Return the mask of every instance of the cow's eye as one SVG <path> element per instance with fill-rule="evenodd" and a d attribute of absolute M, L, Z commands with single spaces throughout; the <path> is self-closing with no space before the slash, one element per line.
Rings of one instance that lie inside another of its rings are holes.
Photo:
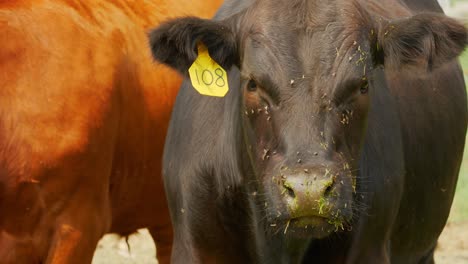
<path fill-rule="evenodd" d="M 247 90 L 251 92 L 255 92 L 257 89 L 257 83 L 253 80 L 249 80 L 248 84 L 247 85 Z"/>

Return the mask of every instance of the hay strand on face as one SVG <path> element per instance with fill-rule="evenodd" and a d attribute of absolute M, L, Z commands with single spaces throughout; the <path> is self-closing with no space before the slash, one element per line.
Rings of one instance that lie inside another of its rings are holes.
<path fill-rule="evenodd" d="M 285 234 L 286 234 L 290 223 L 290 220 L 288 220 L 288 221 L 285 228 L 284 233 Z"/>

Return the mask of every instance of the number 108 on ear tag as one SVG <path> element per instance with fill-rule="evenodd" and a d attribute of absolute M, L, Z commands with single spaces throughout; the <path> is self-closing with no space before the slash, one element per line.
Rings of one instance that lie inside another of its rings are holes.
<path fill-rule="evenodd" d="M 216 62 L 210 57 L 207 47 L 204 44 L 200 43 L 198 45 L 198 57 L 194 62 L 189 69 L 189 73 L 192 85 L 200 94 L 209 96 L 220 97 L 224 97 L 227 93 L 229 89 L 226 71 Z"/>

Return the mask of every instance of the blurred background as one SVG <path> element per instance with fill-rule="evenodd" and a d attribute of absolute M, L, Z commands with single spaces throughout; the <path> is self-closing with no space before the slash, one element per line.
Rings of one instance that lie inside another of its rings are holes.
<path fill-rule="evenodd" d="M 465 144 L 465 152 L 460 172 L 456 193 L 449 220 L 439 240 L 438 250 L 436 252 L 436 263 L 450 264 L 451 263 L 455 264 L 468 263 L 468 146 Z M 468 25 L 468 0 L 438 0 L 447 15 L 454 17 L 462 21 L 466 25 Z M 459 58 L 462 65 L 465 77 L 465 81 L 468 81 L 468 50 Z"/>
<path fill-rule="evenodd" d="M 468 264 L 468 152 L 468 146 L 465 146 L 465 153 L 459 176 L 455 199 L 453 204 L 448 222 L 440 238 L 435 257 L 436 263 L 447 264 Z M 99 243 L 93 260 L 93 264 L 153 264 L 157 263 L 154 253 L 154 244 L 147 230 L 143 229 L 128 238 L 128 245 L 125 239 L 114 235 L 107 235 Z M 454 17 L 462 21 L 468 26 L 468 0 L 438 0 L 447 15 Z M 465 80 L 468 80 L 468 51 L 464 51 L 466 52 L 460 57 L 460 61 L 464 70 Z"/>

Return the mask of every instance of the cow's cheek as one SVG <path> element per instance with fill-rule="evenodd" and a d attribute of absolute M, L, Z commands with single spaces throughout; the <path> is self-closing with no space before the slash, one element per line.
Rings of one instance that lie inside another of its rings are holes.
<path fill-rule="evenodd" d="M 366 134 L 368 110 L 368 99 L 364 97 L 355 102 L 352 108 L 352 112 L 347 119 L 347 123 L 340 120 L 339 126 L 341 126 L 343 138 L 341 137 L 340 147 L 337 150 L 340 155 L 343 169 L 345 186 L 349 186 L 353 193 L 355 193 L 357 188 L 357 181 L 355 173 L 357 171 L 364 139 Z M 348 180 L 351 180 L 350 184 L 347 184 Z"/>
<path fill-rule="evenodd" d="M 275 139 L 273 131 L 273 116 L 267 103 L 254 93 L 246 93 L 244 99 L 245 98 L 244 104 L 245 128 L 248 141 L 252 151 L 252 157 L 257 165 L 260 168 L 270 159 L 274 151 Z"/>
<path fill-rule="evenodd" d="M 354 157 L 359 157 L 367 129 L 367 118 L 369 109 L 368 106 L 368 102 L 364 97 L 363 100 L 357 101 L 354 110 L 347 127 L 345 127 L 345 139 L 350 152 L 350 155 Z"/>

